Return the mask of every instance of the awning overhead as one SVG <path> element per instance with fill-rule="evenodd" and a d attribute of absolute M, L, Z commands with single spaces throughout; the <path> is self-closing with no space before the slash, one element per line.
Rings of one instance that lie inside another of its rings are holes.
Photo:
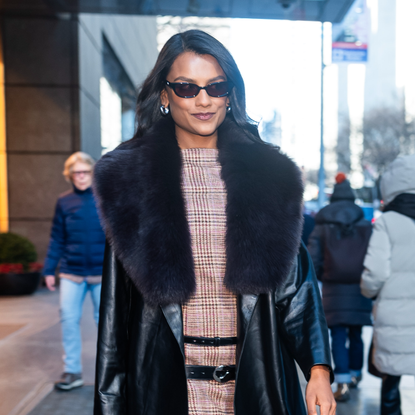
<path fill-rule="evenodd" d="M 95 13 L 118 14 L 149 15 L 168 15 L 214 17 L 249 18 L 279 19 L 298 20 L 340 22 L 352 4 L 354 0 L 0 0 L 0 11 L 4 13 L 54 14 L 59 13 Z"/>

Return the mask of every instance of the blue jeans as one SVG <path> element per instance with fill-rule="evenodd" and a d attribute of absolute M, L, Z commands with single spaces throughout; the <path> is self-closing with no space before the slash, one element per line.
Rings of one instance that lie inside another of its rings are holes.
<path fill-rule="evenodd" d="M 361 339 L 362 326 L 353 325 L 349 326 L 343 326 L 339 325 L 330 327 L 332 342 L 332 351 L 335 367 L 334 371 L 336 383 L 351 383 L 351 376 L 360 376 L 363 365 L 363 355 L 364 351 L 362 337 Z M 349 348 L 346 344 L 349 339 Z"/>
<path fill-rule="evenodd" d="M 94 309 L 94 318 L 97 324 L 98 322 L 101 288 L 101 284 L 89 284 L 85 281 L 79 284 L 67 279 L 60 279 L 60 309 L 62 330 L 62 334 L 64 353 L 64 372 L 73 373 L 82 373 L 81 352 L 82 349 L 81 340 L 80 320 L 82 315 L 82 310 L 85 297 L 88 291 L 90 291 Z"/>

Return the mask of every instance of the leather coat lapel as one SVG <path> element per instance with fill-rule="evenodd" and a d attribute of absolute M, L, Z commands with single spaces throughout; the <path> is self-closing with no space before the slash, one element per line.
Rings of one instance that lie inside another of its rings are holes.
<path fill-rule="evenodd" d="M 239 295 L 237 305 L 238 310 L 238 314 L 237 325 L 238 323 L 237 332 L 238 342 L 236 350 L 236 360 L 238 363 L 243 350 L 247 331 L 254 311 L 259 297 L 258 295 L 253 295 L 249 294 L 247 295 Z"/>
<path fill-rule="evenodd" d="M 183 356 L 185 356 L 184 351 L 183 322 L 181 304 L 169 304 L 167 305 L 161 306 L 164 315 L 178 343 Z"/>

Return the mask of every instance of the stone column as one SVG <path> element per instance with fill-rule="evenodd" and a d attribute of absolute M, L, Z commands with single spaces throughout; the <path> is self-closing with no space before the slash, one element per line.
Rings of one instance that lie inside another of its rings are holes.
<path fill-rule="evenodd" d="M 9 230 L 27 237 L 37 246 L 40 261 L 43 261 L 46 252 L 54 209 L 57 196 L 70 188 L 62 176 L 63 164 L 67 157 L 80 148 L 79 131 L 78 35 L 78 24 L 76 19 L 72 19 L 68 16 L 60 17 L 12 16 L 2 16 L 1 24 L 5 69 L 4 75 L 7 167 Z"/>

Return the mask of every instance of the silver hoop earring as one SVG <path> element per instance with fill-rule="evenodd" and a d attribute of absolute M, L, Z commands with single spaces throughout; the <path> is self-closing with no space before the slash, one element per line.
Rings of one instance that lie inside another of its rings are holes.
<path fill-rule="evenodd" d="M 226 112 L 229 113 L 233 110 L 232 109 L 230 105 L 226 107 Z"/>
<path fill-rule="evenodd" d="M 161 114 L 164 116 L 168 115 L 170 111 L 168 107 L 166 107 L 163 105 L 161 105 L 160 108 Z"/>

